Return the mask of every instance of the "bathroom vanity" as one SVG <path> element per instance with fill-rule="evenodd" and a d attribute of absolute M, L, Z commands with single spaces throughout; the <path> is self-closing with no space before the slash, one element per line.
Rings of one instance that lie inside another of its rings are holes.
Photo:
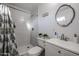
<path fill-rule="evenodd" d="M 37 43 L 41 46 L 45 48 L 45 55 L 48 56 L 78 56 L 79 54 L 79 44 L 74 43 L 69 41 L 65 41 L 55 38 L 50 39 L 46 39 L 38 38 L 39 43 Z"/>

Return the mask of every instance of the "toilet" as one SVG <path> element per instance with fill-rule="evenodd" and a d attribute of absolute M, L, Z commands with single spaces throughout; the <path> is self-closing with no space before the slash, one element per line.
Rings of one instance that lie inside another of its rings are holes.
<path fill-rule="evenodd" d="M 28 50 L 27 53 L 28 56 L 39 56 L 43 51 L 44 49 L 42 44 L 41 46 L 41 41 L 39 40 L 37 40 L 38 44 L 38 46 L 36 46 Z"/>
<path fill-rule="evenodd" d="M 32 48 L 27 51 L 27 55 L 30 56 L 38 56 L 42 53 L 43 49 L 41 48 L 42 47 L 36 46 Z"/>

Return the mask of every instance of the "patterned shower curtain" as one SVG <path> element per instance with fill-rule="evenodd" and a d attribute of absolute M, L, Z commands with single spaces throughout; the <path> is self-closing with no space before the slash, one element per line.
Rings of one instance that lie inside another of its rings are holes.
<path fill-rule="evenodd" d="M 14 56 L 19 55 L 17 50 L 17 46 L 15 38 L 15 28 L 16 28 L 15 24 L 12 19 L 11 16 L 10 10 L 9 7 L 5 6 L 7 5 L 0 4 L 0 55 L 3 56 Z"/>

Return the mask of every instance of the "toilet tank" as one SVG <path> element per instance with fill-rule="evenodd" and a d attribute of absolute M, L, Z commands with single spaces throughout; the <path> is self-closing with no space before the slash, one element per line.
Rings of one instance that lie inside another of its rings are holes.
<path fill-rule="evenodd" d="M 39 46 L 44 48 L 45 46 L 45 41 L 44 40 L 38 39 L 37 41 Z"/>

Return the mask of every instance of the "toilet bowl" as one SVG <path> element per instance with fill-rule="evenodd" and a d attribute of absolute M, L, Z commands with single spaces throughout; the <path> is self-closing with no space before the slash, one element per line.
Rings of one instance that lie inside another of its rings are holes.
<path fill-rule="evenodd" d="M 41 48 L 42 47 L 36 46 L 32 48 L 27 51 L 27 55 L 30 56 L 38 56 L 42 53 L 43 49 Z"/>

